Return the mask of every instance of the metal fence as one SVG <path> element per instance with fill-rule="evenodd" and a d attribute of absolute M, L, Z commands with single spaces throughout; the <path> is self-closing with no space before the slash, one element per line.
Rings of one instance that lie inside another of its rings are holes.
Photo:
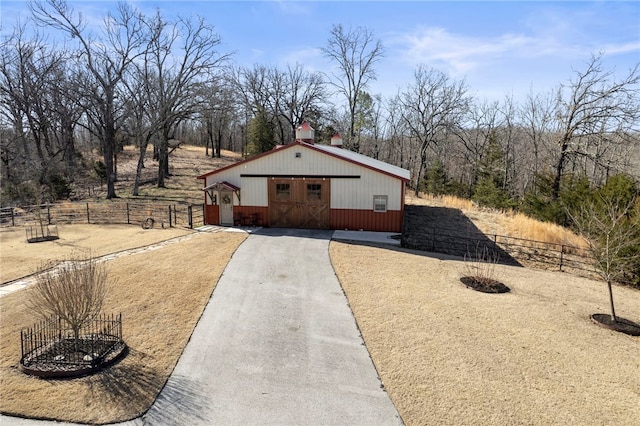
<path fill-rule="evenodd" d="M 175 204 L 144 202 L 88 202 L 86 203 L 72 203 L 50 204 L 21 207 L 8 207 L 0 209 L 0 226 L 10 226 L 31 225 L 35 223 L 56 224 L 72 224 L 76 223 L 97 224 L 142 224 L 150 218 L 159 226 L 166 227 L 185 227 L 194 228 L 204 224 L 204 204 Z"/>
<path fill-rule="evenodd" d="M 461 235 L 460 231 L 455 229 L 437 228 L 429 227 L 411 235 L 403 235 L 403 247 L 458 256 L 474 255 L 485 250 L 498 255 L 502 263 L 530 266 L 543 266 L 548 269 L 577 273 L 581 275 L 592 276 L 595 272 L 593 259 L 586 249 L 565 244 L 551 243 L 493 234 L 476 233 L 467 231 L 465 235 Z"/>
<path fill-rule="evenodd" d="M 21 330 L 21 364 L 28 368 L 31 364 L 70 365 L 84 365 L 91 366 L 100 363 L 115 347 L 123 342 L 122 335 L 122 315 L 102 315 L 88 322 L 81 328 L 77 340 L 72 330 L 56 315 L 37 323 L 31 327 Z"/>

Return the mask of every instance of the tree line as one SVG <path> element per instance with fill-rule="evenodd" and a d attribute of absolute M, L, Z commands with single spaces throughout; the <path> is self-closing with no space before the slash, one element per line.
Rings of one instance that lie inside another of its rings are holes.
<path fill-rule="evenodd" d="M 64 198 L 80 175 L 91 173 L 105 179 L 108 199 L 116 197 L 118 154 L 126 144 L 139 148 L 138 171 L 132 194 L 137 196 L 147 148 L 152 146 L 159 188 L 170 178 L 170 154 L 182 142 L 206 146 L 206 155 L 221 156 L 222 149 L 253 155 L 293 141 L 296 126 L 307 120 L 316 130 L 317 143 L 326 143 L 337 130 L 344 136 L 345 148 L 411 170 L 411 190 L 470 197 L 482 205 L 500 208 L 520 208 L 542 218 L 565 224 L 571 221 L 564 206 L 578 202 L 581 195 L 604 186 L 611 177 L 623 174 L 637 194 L 640 175 L 640 72 L 638 63 L 620 78 L 603 66 L 603 55 L 596 55 L 546 92 L 532 93 L 517 101 L 507 94 L 501 102 L 475 98 L 467 84 L 425 64 L 414 69 L 413 79 L 388 98 L 368 92 L 370 82 L 376 79 L 376 67 L 385 57 L 385 47 L 369 28 L 332 25 L 321 51 L 331 66 L 327 72 L 314 72 L 297 63 L 281 67 L 259 64 L 248 67 L 235 65 L 232 52 L 222 51 L 222 40 L 211 25 L 200 18 L 167 18 L 159 11 L 147 17 L 128 3 L 122 3 L 96 27 L 62 0 L 30 2 L 31 19 L 17 26 L 0 46 L 0 150 L 3 204 Z M 99 162 L 89 160 L 88 152 L 99 152 Z M 57 34 L 54 42 L 42 34 Z"/>

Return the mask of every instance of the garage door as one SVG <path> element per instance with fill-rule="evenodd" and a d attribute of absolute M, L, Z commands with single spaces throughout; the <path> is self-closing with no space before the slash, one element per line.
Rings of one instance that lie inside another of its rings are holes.
<path fill-rule="evenodd" d="M 284 179 L 272 178 L 269 182 L 269 226 L 274 227 L 325 229 L 329 228 L 330 190 L 330 179 L 322 179 L 288 178 Z"/>

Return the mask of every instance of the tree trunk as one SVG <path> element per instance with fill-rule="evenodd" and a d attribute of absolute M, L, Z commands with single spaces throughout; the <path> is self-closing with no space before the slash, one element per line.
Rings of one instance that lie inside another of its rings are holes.
<path fill-rule="evenodd" d="M 118 198 L 115 192 L 115 181 L 116 179 L 114 167 L 113 139 L 112 135 L 107 134 L 105 136 L 103 157 L 104 161 L 107 181 L 107 192 L 106 199 Z"/>
<path fill-rule="evenodd" d="M 612 285 L 611 281 L 608 281 L 607 284 L 608 285 L 609 297 L 611 313 L 611 318 L 613 322 L 617 322 L 617 317 L 615 311 L 613 295 L 612 289 Z"/>
<path fill-rule="evenodd" d="M 133 191 L 132 195 L 137 196 L 139 195 L 139 186 L 142 169 L 144 168 L 144 159 L 148 144 L 148 137 L 145 141 L 141 143 L 140 149 L 135 178 Z"/>
<path fill-rule="evenodd" d="M 567 157 L 567 152 L 569 145 L 569 139 L 565 136 L 562 141 L 560 158 L 559 159 L 556 168 L 556 172 L 552 188 L 552 200 L 558 200 L 559 196 L 562 174 L 564 169 L 565 162 Z"/>

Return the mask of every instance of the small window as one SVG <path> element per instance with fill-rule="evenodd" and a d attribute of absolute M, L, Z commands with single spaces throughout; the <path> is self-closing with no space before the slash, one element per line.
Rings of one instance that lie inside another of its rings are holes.
<path fill-rule="evenodd" d="M 279 200 L 289 200 L 291 197 L 291 188 L 290 184 L 276 184 L 276 199 Z"/>
<path fill-rule="evenodd" d="M 321 189 L 322 185 L 320 184 L 307 184 L 307 201 L 317 201 L 321 200 Z"/>
<path fill-rule="evenodd" d="M 373 208 L 374 212 L 386 212 L 387 210 L 387 204 L 388 196 L 384 195 L 374 195 L 373 200 Z"/>

